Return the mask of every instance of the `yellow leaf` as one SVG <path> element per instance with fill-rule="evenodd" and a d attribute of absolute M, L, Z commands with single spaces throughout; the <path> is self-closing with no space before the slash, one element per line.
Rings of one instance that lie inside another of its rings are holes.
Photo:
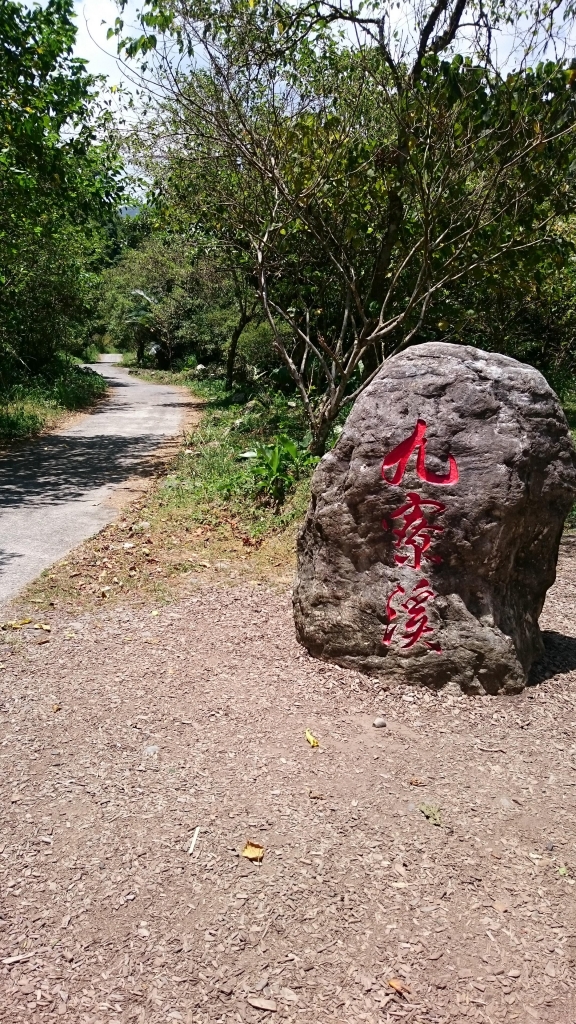
<path fill-rule="evenodd" d="M 310 746 L 314 748 L 319 747 L 319 742 L 308 728 L 305 733 L 305 737 Z"/>
<path fill-rule="evenodd" d="M 407 994 L 410 994 L 410 990 L 401 980 L 396 978 L 388 979 L 388 985 L 395 991 L 399 994 L 407 998 Z"/>
<path fill-rule="evenodd" d="M 254 841 L 248 840 L 243 849 L 241 855 L 254 862 L 262 862 L 264 855 L 264 847 Z"/>
<path fill-rule="evenodd" d="M 48 632 L 51 631 L 51 626 L 44 623 L 35 623 L 32 628 L 36 629 L 40 629 Z"/>

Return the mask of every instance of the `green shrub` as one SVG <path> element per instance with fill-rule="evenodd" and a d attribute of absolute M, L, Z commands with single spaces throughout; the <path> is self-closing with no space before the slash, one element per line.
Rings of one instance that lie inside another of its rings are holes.
<path fill-rule="evenodd" d="M 107 383 L 101 375 L 87 368 L 73 363 L 64 358 L 55 358 L 39 375 L 10 382 L 4 381 L 0 396 L 0 439 L 5 440 L 28 437 L 38 432 L 60 412 L 88 407 L 106 391 Z"/>
<path fill-rule="evenodd" d="M 284 503 L 287 493 L 292 490 L 303 474 L 317 464 L 318 458 L 310 454 L 304 444 L 293 440 L 285 435 L 280 435 L 270 444 L 258 444 L 253 451 L 243 453 L 242 458 L 254 460 L 250 466 L 255 482 L 255 490 L 257 494 L 263 494 L 273 502 L 278 508 Z"/>

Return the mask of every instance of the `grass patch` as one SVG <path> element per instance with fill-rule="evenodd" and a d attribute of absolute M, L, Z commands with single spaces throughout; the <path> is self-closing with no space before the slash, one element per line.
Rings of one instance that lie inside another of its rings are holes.
<path fill-rule="evenodd" d="M 93 371 L 63 359 L 56 361 L 40 375 L 8 385 L 0 394 L 0 441 L 10 441 L 29 437 L 56 423 L 63 413 L 89 407 L 107 390 L 107 384 L 103 377 Z"/>
<path fill-rule="evenodd" d="M 214 527 L 228 523 L 239 535 L 256 542 L 272 532 L 282 530 L 304 514 L 309 499 L 309 480 L 314 466 L 297 467 L 288 483 L 285 501 L 280 504 L 262 490 L 262 483 L 254 472 L 256 460 L 240 458 L 244 453 L 272 443 L 280 436 L 287 436 L 299 445 L 307 444 L 307 425 L 300 404 L 277 392 L 251 394 L 249 390 L 227 393 L 221 380 L 198 381 L 188 372 L 173 374 L 156 371 L 142 371 L 141 376 L 156 382 L 179 384 L 189 387 L 204 403 L 203 422 L 186 437 L 184 446 L 156 493 L 150 512 Z"/>

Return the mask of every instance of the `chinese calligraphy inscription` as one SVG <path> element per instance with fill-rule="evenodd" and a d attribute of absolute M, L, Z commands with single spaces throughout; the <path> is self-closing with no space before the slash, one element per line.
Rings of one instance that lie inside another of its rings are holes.
<path fill-rule="evenodd" d="M 443 532 L 445 528 L 436 521 L 446 509 L 446 505 L 439 500 L 410 491 L 405 502 L 390 514 L 389 521 L 383 519 L 382 526 L 385 531 L 391 530 L 394 537 L 394 560 L 397 565 L 419 573 L 422 568 L 422 559 L 439 566 L 443 558 L 429 550 L 435 535 Z M 418 419 L 414 432 L 384 457 L 381 470 L 381 478 L 392 486 L 398 486 L 402 481 L 412 454 L 417 451 L 416 472 L 419 478 L 429 484 L 441 485 L 454 484 L 460 479 L 456 460 L 451 453 L 448 457 L 448 470 L 444 475 L 435 473 L 426 466 L 426 421 Z M 434 631 L 430 625 L 426 605 L 437 596 L 426 578 L 415 581 L 408 598 L 399 606 L 404 618 L 403 630 L 399 635 L 402 649 L 408 649 L 419 642 L 429 649 L 441 654 L 442 649 L 438 640 L 427 639 Z M 405 587 L 398 584 L 389 597 L 386 608 L 387 624 L 382 643 L 389 648 L 395 637 L 398 626 L 399 609 L 394 606 L 393 599 L 399 594 L 406 595 Z M 386 471 L 391 467 L 396 467 L 390 479 Z"/>

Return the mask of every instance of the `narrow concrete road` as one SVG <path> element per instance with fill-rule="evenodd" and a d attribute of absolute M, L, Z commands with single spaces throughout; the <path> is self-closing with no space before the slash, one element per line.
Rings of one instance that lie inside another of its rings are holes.
<path fill-rule="evenodd" d="M 0 458 L 0 607 L 13 597 L 30 581 L 79 543 L 95 533 L 119 514 L 113 503 L 114 492 L 130 477 L 143 471 L 146 461 L 154 451 L 183 427 L 186 399 L 181 392 L 171 387 L 144 383 L 130 376 L 126 370 L 114 364 L 120 357 L 109 356 L 91 367 L 106 376 L 111 388 L 111 397 L 72 426 L 23 445 Z"/>

